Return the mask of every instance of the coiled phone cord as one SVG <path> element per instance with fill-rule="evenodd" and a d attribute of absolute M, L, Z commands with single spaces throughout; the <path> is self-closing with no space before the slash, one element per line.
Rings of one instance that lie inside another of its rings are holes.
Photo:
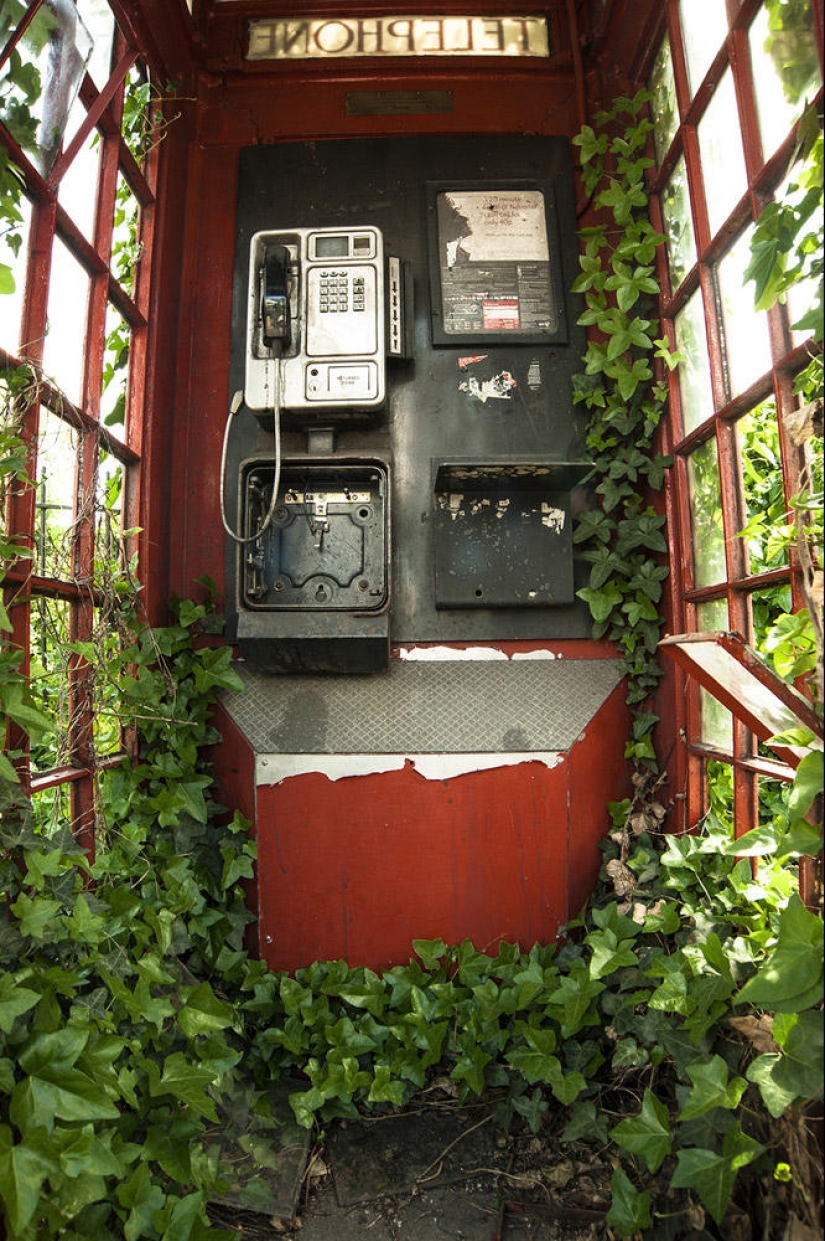
<path fill-rule="evenodd" d="M 220 473 L 220 503 L 222 522 L 227 535 L 240 544 L 247 544 L 255 541 L 264 533 L 271 523 L 276 507 L 279 488 L 281 468 L 280 411 L 277 407 L 273 409 L 275 444 L 275 471 L 269 508 L 262 526 L 253 534 L 245 536 L 239 534 L 231 528 L 227 520 L 225 504 L 225 485 L 229 435 L 232 424 L 243 403 L 244 393 L 240 389 L 234 394 L 225 426 L 222 449 Z"/>

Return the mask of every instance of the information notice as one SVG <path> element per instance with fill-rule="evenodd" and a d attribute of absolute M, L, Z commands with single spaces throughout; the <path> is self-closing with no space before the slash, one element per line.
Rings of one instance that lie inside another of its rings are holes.
<path fill-rule="evenodd" d="M 461 335 L 508 332 L 527 335 L 551 335 L 557 330 L 543 192 L 536 190 L 447 191 L 437 194 L 436 206 L 443 327 L 446 334 Z"/>

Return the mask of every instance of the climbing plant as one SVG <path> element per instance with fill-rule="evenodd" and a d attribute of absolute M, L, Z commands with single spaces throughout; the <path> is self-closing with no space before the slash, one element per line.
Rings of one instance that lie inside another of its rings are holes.
<path fill-rule="evenodd" d="M 785 430 L 792 444 L 804 455 L 799 491 L 791 498 L 790 510 L 773 527 L 774 544 L 795 549 L 801 571 L 801 583 L 806 606 L 794 615 L 780 615 L 764 646 L 781 675 L 805 676 L 820 707 L 825 697 L 822 666 L 823 650 L 823 403 L 824 392 L 822 347 L 825 324 L 823 320 L 823 280 L 825 149 L 820 117 L 813 105 L 804 112 L 798 127 L 798 140 L 784 193 L 764 207 L 753 232 L 750 262 L 744 276 L 754 284 L 754 301 L 757 309 L 768 309 L 779 301 L 793 301 L 795 292 L 808 292 L 808 305 L 792 325 L 793 329 L 811 335 L 810 360 L 794 380 L 799 406 L 785 417 Z"/>
<path fill-rule="evenodd" d="M 659 331 L 655 312 L 659 287 L 655 272 L 655 252 L 665 239 L 650 224 L 645 174 L 652 161 L 645 154 L 652 125 L 645 115 L 649 92 L 640 90 L 632 99 L 623 95 L 572 140 L 580 152 L 582 181 L 599 221 L 582 229 L 581 271 L 572 288 L 584 297 L 585 309 L 578 322 L 589 329 L 583 371 L 574 378 L 574 400 L 587 408 L 587 450 L 593 462 L 592 482 L 599 503 L 581 514 L 574 537 L 591 568 L 588 585 L 577 593 L 591 608 L 594 638 L 606 637 L 617 644 L 628 679 L 628 701 L 635 713 L 628 757 L 654 765 L 652 730 L 657 718 L 645 706 L 661 675 L 656 653 L 662 625 L 660 605 L 666 577 L 664 519 L 650 498 L 661 488 L 669 459 L 655 448 L 656 432 L 666 407 L 667 388 L 656 368 L 676 366 L 678 358 Z"/>

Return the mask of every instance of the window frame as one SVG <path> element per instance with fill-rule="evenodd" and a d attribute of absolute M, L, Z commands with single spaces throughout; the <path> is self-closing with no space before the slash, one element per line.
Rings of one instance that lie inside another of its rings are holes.
<path fill-rule="evenodd" d="M 723 315 L 718 278 L 719 264 L 778 189 L 795 149 L 796 124 L 776 150 L 763 158 L 748 36 L 763 0 L 727 0 L 728 33 L 694 94 L 690 90 L 678 0 L 667 0 L 661 38 L 655 41 L 651 55 L 651 72 L 664 38 L 669 38 L 677 104 L 677 129 L 659 164 L 649 171 L 653 225 L 664 233 L 661 200 L 679 159 L 684 156 L 696 252 L 695 261 L 672 291 L 665 246 L 657 254 L 662 324 L 673 346 L 678 346 L 674 320 L 697 289 L 701 290 L 713 393 L 713 412 L 685 433 L 678 368 L 668 376 L 670 409 L 666 449 L 673 457 L 669 519 L 674 632 L 691 633 L 701 630 L 698 614 L 700 604 L 719 599 L 727 608 L 729 630 L 740 631 L 750 642 L 752 601 L 757 590 L 781 584 L 790 586 L 793 611 L 804 606 L 799 558 L 791 547 L 787 566 L 749 572 L 744 540 L 737 536 L 743 525 L 740 452 L 737 437 L 738 420 L 768 398 L 776 402 L 785 505 L 797 491 L 804 457 L 789 441 L 782 415 L 794 406 L 793 381 L 809 360 L 808 343 L 793 344 L 787 308 L 779 303 L 766 312 L 771 350 L 770 366 L 741 393 L 732 393 L 728 382 Z M 721 761 L 733 769 L 733 815 L 737 838 L 757 825 L 759 779 L 792 780 L 792 768 L 759 750 L 753 733 L 733 717 L 731 751 L 721 751 L 700 739 L 700 686 L 676 669 L 677 727 L 684 727 L 686 755 L 682 828 L 693 828 L 709 808 L 705 772 L 708 761 Z M 732 71 L 748 186 L 717 231 L 710 233 L 697 129 L 727 69 Z M 711 439 L 717 444 L 726 566 L 723 580 L 711 585 L 695 586 L 688 460 L 697 447 Z M 813 2 L 820 70 L 822 75 L 822 10 Z M 815 99 L 822 101 L 821 83 Z"/>
<path fill-rule="evenodd" d="M 29 479 L 37 480 L 41 410 L 46 409 L 77 432 L 71 532 L 71 576 L 53 577 L 39 573 L 35 559 L 39 505 L 37 485 L 14 488 L 8 499 L 7 526 L 33 553 L 9 566 L 3 583 L 12 628 L 8 642 L 22 652 L 21 673 L 27 677 L 31 669 L 33 612 L 43 600 L 62 600 L 69 609 L 68 636 L 73 643 L 89 639 L 95 627 L 95 608 L 101 603 L 94 570 L 96 505 L 83 499 L 95 495 L 101 451 L 117 461 L 122 469 L 121 525 L 124 531 L 137 527 L 144 426 L 146 345 L 159 158 L 159 148 L 151 146 L 139 166 L 122 132 L 124 100 L 130 73 L 143 60 L 134 31 L 122 19 L 117 3 L 109 3 L 114 30 L 109 77 L 99 89 L 86 71 L 73 107 L 86 112 L 79 126 L 45 177 L 0 121 L 0 141 L 19 170 L 31 208 L 19 342 L 0 341 L 0 367 L 7 370 L 28 363 L 40 378 L 37 398 L 24 413 L 21 432 L 25 446 Z M 68 790 L 70 818 L 75 837 L 90 856 L 94 853 L 97 772 L 120 761 L 120 755 L 97 756 L 94 743 L 94 704 L 90 691 L 94 670 L 81 656 L 71 655 L 66 668 L 68 699 L 64 762 L 43 771 L 32 771 L 28 738 L 12 724 L 8 746 L 24 754 L 17 767 L 25 790 L 33 796 L 63 786 Z M 75 404 L 41 374 L 47 325 L 53 245 L 58 238 L 89 278 L 83 352 L 82 398 Z M 100 420 L 107 314 L 112 305 L 128 325 L 130 339 L 124 439 L 120 439 Z M 100 146 L 92 237 L 89 241 L 58 198 L 62 181 L 93 132 Z M 119 282 L 111 268 L 118 178 L 123 177 L 140 210 L 140 256 L 131 293 Z M 34 0 L 0 55 L 1 66 L 21 38 L 43 0 Z"/>

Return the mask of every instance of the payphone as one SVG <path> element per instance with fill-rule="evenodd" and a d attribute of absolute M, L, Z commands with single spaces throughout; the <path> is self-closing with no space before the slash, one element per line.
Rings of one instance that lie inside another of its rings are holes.
<path fill-rule="evenodd" d="M 269 671 L 373 671 L 386 666 L 389 656 L 389 464 L 381 459 L 338 455 L 332 447 L 335 429 L 377 421 L 387 397 L 386 358 L 410 356 L 407 314 L 411 288 L 401 259 L 385 258 L 382 231 L 371 227 L 266 229 L 255 232 L 250 241 L 246 312 L 244 389 L 233 401 L 224 442 L 222 477 L 226 472 L 228 427 L 243 404 L 274 437 L 272 453 L 245 458 L 239 466 L 236 528 L 229 522 L 221 493 L 224 528 L 238 546 L 236 566 L 237 636 L 242 655 Z M 307 453 L 281 462 L 281 423 L 307 433 Z"/>
<path fill-rule="evenodd" d="M 356 412 L 380 410 L 386 397 L 385 273 L 382 235 L 377 228 L 296 229 L 257 232 L 251 240 L 248 297 L 245 400 L 251 411 L 281 410 L 300 415 L 303 420 L 349 418 Z"/>

